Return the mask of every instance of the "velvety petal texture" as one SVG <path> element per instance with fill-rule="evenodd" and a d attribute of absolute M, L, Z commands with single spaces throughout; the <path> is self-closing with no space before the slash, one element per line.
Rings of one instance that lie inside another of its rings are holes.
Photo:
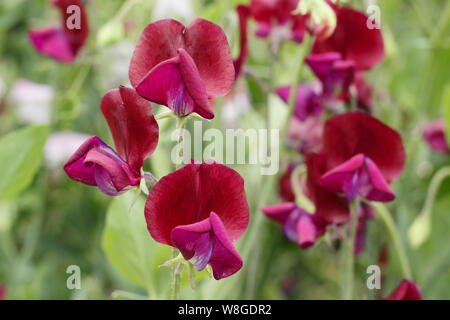
<path fill-rule="evenodd" d="M 83 144 L 68 161 L 65 165 L 64 169 L 68 176 L 72 179 L 89 185 L 96 186 L 103 192 L 108 195 L 115 196 L 119 195 L 128 190 L 129 187 L 138 185 L 140 181 L 140 174 L 136 172 L 111 148 L 107 145 L 98 137 L 92 137 Z"/>
<path fill-rule="evenodd" d="M 327 155 L 328 169 L 331 169 L 340 165 L 347 161 L 356 155 L 362 154 L 374 162 L 386 181 L 389 183 L 396 179 L 402 171 L 405 163 L 405 153 L 402 140 L 398 133 L 377 119 L 367 114 L 360 112 L 348 112 L 333 117 L 326 122 L 324 132 L 324 144 L 323 153 Z"/>
<path fill-rule="evenodd" d="M 345 60 L 353 60 L 357 70 L 367 70 L 372 68 L 380 62 L 384 57 L 384 44 L 382 34 L 380 29 L 369 29 L 367 26 L 368 17 L 363 13 L 348 7 L 343 7 L 333 6 L 335 10 L 337 18 L 337 24 L 334 33 L 329 37 L 325 39 L 316 39 L 313 46 L 313 53 L 339 52 Z"/>
<path fill-rule="evenodd" d="M 423 298 L 420 290 L 416 284 L 411 280 L 404 279 L 385 300 L 423 300 Z"/>
<path fill-rule="evenodd" d="M 159 137 L 159 128 L 157 122 L 154 117 L 151 104 L 137 94 L 135 90 L 121 86 L 108 92 L 103 98 L 101 102 L 101 110 L 109 126 L 114 139 L 117 152 L 123 160 L 129 164 L 134 171 L 139 172 L 145 160 L 153 153 L 157 146 Z"/>
<path fill-rule="evenodd" d="M 153 238 L 157 241 L 164 244 L 173 245 L 171 234 L 175 227 L 194 224 L 210 217 L 211 212 L 215 213 L 223 223 L 231 242 L 237 241 L 246 229 L 249 221 L 249 211 L 244 189 L 244 182 L 241 176 L 235 171 L 221 164 L 215 163 L 210 164 L 205 163 L 201 164 L 189 164 L 178 170 L 160 179 L 158 183 L 153 187 L 147 200 L 145 211 L 148 229 Z"/>
<path fill-rule="evenodd" d="M 298 244 L 300 248 L 305 249 L 311 247 L 315 242 L 318 237 L 322 235 L 325 231 L 324 225 L 317 216 L 309 213 L 297 206 L 293 202 L 289 202 L 271 206 L 266 206 L 261 209 L 264 214 L 269 218 L 281 224 L 288 239 Z"/>
<path fill-rule="evenodd" d="M 48 28 L 29 30 L 29 37 L 31 42 L 37 51 L 58 61 L 66 63 L 72 63 L 79 51 L 84 45 L 89 33 L 89 29 L 88 18 L 83 3 L 79 0 L 56 0 L 51 4 L 60 9 L 61 17 L 61 28 Z"/>
<path fill-rule="evenodd" d="M 165 19 L 149 24 L 144 31 L 135 50 L 130 64 L 129 75 L 131 83 L 137 90 L 140 95 L 151 101 L 168 106 L 180 116 L 193 112 L 197 112 L 207 119 L 214 116 L 208 100 L 217 97 L 224 96 L 230 92 L 234 83 L 235 71 L 226 35 L 219 26 L 203 19 L 197 19 L 186 27 L 178 21 L 170 19 Z"/>
<path fill-rule="evenodd" d="M 422 135 L 432 151 L 439 153 L 448 154 L 450 153 L 450 149 L 447 141 L 445 136 L 444 123 L 443 119 L 437 119 L 427 124 L 423 129 Z"/>
<path fill-rule="evenodd" d="M 227 234 L 227 232 L 219 216 L 212 211 L 210 217 L 206 219 L 196 223 L 184 226 L 179 226 L 174 228 L 171 233 L 174 246 L 178 248 L 185 259 L 190 261 L 199 271 L 203 270 L 209 263 L 212 267 L 214 279 L 218 280 L 230 276 L 238 271 L 242 267 L 243 262 L 239 254 L 233 246 Z"/>
<path fill-rule="evenodd" d="M 319 96 L 315 91 L 313 87 L 307 84 L 300 84 L 297 90 L 297 95 L 294 113 L 294 115 L 297 119 L 301 121 L 305 121 L 308 117 L 317 115 L 321 113 L 323 109 L 320 101 Z M 276 89 L 276 92 L 282 100 L 288 104 L 291 91 L 291 86 L 279 87 L 281 88 Z"/>
<path fill-rule="evenodd" d="M 348 201 L 351 202 L 358 197 L 364 198 L 368 200 L 386 202 L 391 201 L 396 197 L 374 162 L 369 158 L 361 154 L 359 154 L 323 175 L 320 179 L 320 183 L 325 187 L 335 192 L 344 193 Z"/>

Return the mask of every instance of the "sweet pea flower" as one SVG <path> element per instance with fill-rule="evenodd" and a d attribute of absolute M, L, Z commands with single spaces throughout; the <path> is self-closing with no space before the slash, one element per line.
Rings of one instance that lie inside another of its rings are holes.
<path fill-rule="evenodd" d="M 404 279 L 400 283 L 394 290 L 385 300 L 423 300 L 423 298 L 420 290 L 416 284 L 411 280 Z"/>
<path fill-rule="evenodd" d="M 299 0 L 251 0 L 249 8 L 251 16 L 258 24 L 256 32 L 256 36 L 263 38 L 270 36 L 282 38 L 287 38 L 300 43 L 302 42 L 306 31 L 306 26 L 308 17 L 300 14 L 293 14 L 293 12 L 297 7 Z"/>
<path fill-rule="evenodd" d="M 275 221 L 281 224 L 288 239 L 293 242 L 298 244 L 300 248 L 305 249 L 311 247 L 315 242 L 317 238 L 325 232 L 325 225 L 319 216 L 307 212 L 292 202 L 289 202 L 271 206 L 266 206 L 261 209 L 264 214 L 270 219 Z"/>
<path fill-rule="evenodd" d="M 335 116 L 326 122 L 324 133 L 324 142 L 323 152 L 326 156 L 328 171 L 321 176 L 320 184 L 332 191 L 345 194 L 349 203 L 357 197 L 365 198 L 369 200 L 386 202 L 393 200 L 395 196 L 388 184 L 397 178 L 403 169 L 405 161 L 405 153 L 401 137 L 398 133 L 370 115 L 359 112 L 351 112 Z"/>
<path fill-rule="evenodd" d="M 296 165 L 295 163 L 289 163 L 289 164 L 286 170 L 282 175 L 278 183 L 278 192 L 280 197 L 283 201 L 290 202 L 294 202 L 295 200 L 295 194 L 293 190 L 292 185 L 291 177 Z"/>
<path fill-rule="evenodd" d="M 343 59 L 354 61 L 356 70 L 367 70 L 372 68 L 380 62 L 384 57 L 384 46 L 382 34 L 379 29 L 369 29 L 367 26 L 368 17 L 364 14 L 351 8 L 333 5 L 337 19 L 337 24 L 333 33 L 330 37 L 323 39 L 317 37 L 314 43 L 312 51 L 315 54 L 319 53 L 338 52 L 342 55 Z"/>
<path fill-rule="evenodd" d="M 429 146 L 431 150 L 439 153 L 448 154 L 450 153 L 450 149 L 447 141 L 445 135 L 445 131 L 444 129 L 445 125 L 443 119 L 436 119 L 425 126 L 422 133 L 423 137 Z"/>
<path fill-rule="evenodd" d="M 84 6 L 80 0 L 54 0 L 51 4 L 60 10 L 61 18 L 61 28 L 50 27 L 39 29 L 29 30 L 29 37 L 32 44 L 39 53 L 64 63 L 72 63 L 75 59 L 79 51 L 84 45 L 89 33 L 88 18 Z"/>
<path fill-rule="evenodd" d="M 321 102 L 320 97 L 313 85 L 305 84 L 300 84 L 297 89 L 297 94 L 294 112 L 294 116 L 301 121 L 305 121 L 308 117 L 313 116 L 319 115 L 323 111 Z M 277 89 L 276 88 L 276 92 L 281 99 L 286 103 L 289 103 L 289 101 L 291 90 L 291 86 L 285 86 Z"/>
<path fill-rule="evenodd" d="M 152 189 L 146 202 L 145 213 L 148 230 L 155 241 L 178 248 L 185 259 L 190 261 L 198 271 L 203 270 L 208 264 L 212 267 L 214 279 L 218 280 L 230 276 L 238 271 L 243 265 L 242 259 L 232 243 L 239 239 L 248 226 L 249 218 L 249 210 L 244 188 L 244 182 L 241 176 L 235 171 L 221 164 L 215 163 L 203 163 L 201 164 L 189 164 L 174 172 L 162 178 Z"/>
<path fill-rule="evenodd" d="M 235 78 L 235 73 L 229 45 L 225 34 L 219 26 L 206 20 L 198 18 L 186 27 L 178 21 L 170 19 L 160 20 L 150 24 L 145 29 L 132 56 L 129 72 L 129 76 L 131 84 L 141 96 L 148 100 L 169 107 L 177 116 L 184 116 L 194 112 L 205 118 L 210 119 L 214 117 L 210 99 L 227 95 L 232 88 Z"/>
<path fill-rule="evenodd" d="M 344 60 L 339 52 L 326 52 L 328 53 L 312 54 L 306 57 L 305 61 L 321 82 L 322 86 L 322 95 L 323 99 L 328 99 L 337 98 L 341 100 L 347 100 L 349 97 L 349 90 L 350 86 L 353 82 L 355 74 L 355 63 L 351 60 Z"/>
<path fill-rule="evenodd" d="M 142 177 L 141 170 L 143 163 L 154 151 L 158 142 L 158 125 L 153 115 L 151 104 L 142 98 L 132 89 L 121 86 L 108 92 L 103 98 L 101 104 L 101 109 L 106 119 L 113 136 L 117 152 L 96 136 L 90 138 L 80 147 L 64 166 L 67 175 L 72 179 L 89 185 L 96 186 L 107 195 L 114 196 L 120 195 L 132 187 L 139 185 Z"/>
<path fill-rule="evenodd" d="M 2 285 L 0 285 L 0 300 L 4 300 L 5 298 L 5 287 Z"/>

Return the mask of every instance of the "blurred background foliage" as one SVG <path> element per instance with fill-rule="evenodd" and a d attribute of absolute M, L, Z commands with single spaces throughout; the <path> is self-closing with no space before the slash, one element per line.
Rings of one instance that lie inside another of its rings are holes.
<path fill-rule="evenodd" d="M 35 53 L 26 35 L 29 29 L 59 23 L 58 12 L 48 6 L 48 0 L 1 0 L 0 5 L 0 249 L 0 282 L 6 285 L 8 299 L 95 299 L 151 297 L 165 298 L 170 280 L 169 270 L 156 267 L 170 258 L 170 249 L 154 242 L 146 231 L 143 216 L 143 198 L 133 192 L 113 200 L 93 188 L 71 181 L 63 174 L 62 163 L 52 167 L 44 143 L 49 134 L 71 131 L 100 136 L 111 143 L 106 124 L 98 108 L 101 97 L 108 90 L 128 82 L 127 70 L 132 51 L 144 27 L 158 18 L 171 17 L 186 23 L 196 17 L 205 18 L 221 25 L 227 34 L 236 58 L 239 47 L 238 25 L 235 6 L 248 1 L 212 0 L 86 0 L 91 30 L 88 43 L 72 66 L 61 64 Z M 408 246 L 407 231 L 422 207 L 432 174 L 439 168 L 450 164 L 449 156 L 432 154 L 421 137 L 421 128 L 426 122 L 442 115 L 443 110 L 450 107 L 443 99 L 445 88 L 450 86 L 450 2 L 445 0 L 355 1 L 346 3 L 363 11 L 370 2 L 381 6 L 382 27 L 387 51 L 386 59 L 367 76 L 375 89 L 374 114 L 402 133 L 407 149 L 407 168 L 394 186 L 397 198 L 390 206 L 408 253 L 415 278 L 426 299 L 447 299 L 450 295 L 450 250 L 448 246 L 450 222 L 450 180 L 441 187 L 434 207 L 431 237 L 418 250 Z M 263 181 L 258 166 L 234 166 L 245 178 L 248 198 L 252 211 L 250 228 L 238 244 L 246 265 L 237 275 L 220 281 L 209 280 L 206 272 L 197 275 L 197 288 L 192 291 L 185 272 L 182 298 L 334 299 L 339 297 L 339 249 L 331 239 L 325 239 L 309 250 L 301 250 L 287 239 L 275 224 L 264 219 L 258 209 L 262 205 L 278 203 L 275 176 Z M 227 127 L 263 128 L 264 107 L 269 106 L 272 127 L 280 127 L 286 116 L 285 108 L 276 96 L 267 97 L 256 79 L 241 77 L 236 85 L 249 93 L 249 109 L 234 118 L 228 97 L 215 102 L 217 118 L 203 125 L 223 129 Z M 389 252 L 387 269 L 384 274 L 386 285 L 382 295 L 386 295 L 402 279 L 398 261 L 384 227 L 378 220 L 370 221 L 366 247 L 357 260 L 356 276 L 357 296 L 363 298 L 379 297 L 381 293 L 366 289 L 367 265 L 378 264 L 379 250 L 386 246 Z M 248 64 L 261 81 L 271 81 L 276 86 L 290 84 L 299 45 L 287 42 L 282 48 L 279 60 L 272 64 L 268 42 L 251 36 Z M 30 126 L 19 114 L 17 99 L 10 99 L 15 84 L 20 78 L 50 86 L 53 93 L 48 123 Z M 169 138 L 174 125 L 169 119 L 160 121 L 161 140 L 157 151 L 145 166 L 159 178 L 174 169 L 169 157 L 174 143 Z M 66 288 L 66 267 L 77 264 L 82 270 L 82 289 L 71 291 Z M 260 193 L 261 183 L 273 184 L 264 195 Z M 283 170 L 287 164 L 283 154 L 280 159 Z M 242 109 L 247 100 L 243 99 L 238 106 Z"/>

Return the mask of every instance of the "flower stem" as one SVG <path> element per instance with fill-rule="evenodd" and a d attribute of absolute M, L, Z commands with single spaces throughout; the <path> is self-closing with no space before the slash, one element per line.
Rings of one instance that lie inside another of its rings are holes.
<path fill-rule="evenodd" d="M 374 206 L 379 216 L 383 221 L 389 234 L 394 245 L 396 251 L 399 258 L 402 271 L 404 278 L 408 279 L 412 279 L 412 274 L 409 262 L 403 245 L 393 219 L 389 211 L 383 204 L 379 203 L 375 203 Z"/>
<path fill-rule="evenodd" d="M 183 159 L 183 147 L 182 145 L 184 137 L 184 133 L 183 133 L 185 126 L 186 118 L 182 117 L 177 117 L 177 129 L 179 133 L 178 140 L 178 148 L 179 146 L 178 154 L 181 160 L 176 166 L 176 170 L 180 169 L 182 165 Z M 172 266 L 172 280 L 171 299 L 176 300 L 179 298 L 180 284 L 181 283 L 180 276 L 179 267 L 179 263 L 177 263 Z M 173 248 L 172 255 L 174 259 L 178 257 L 180 253 L 177 248 Z"/>
<path fill-rule="evenodd" d="M 360 202 L 357 198 L 350 206 L 350 215 L 349 236 L 347 239 L 346 250 L 344 250 L 344 261 L 343 265 L 344 269 L 343 289 L 342 298 L 344 300 L 350 300 L 353 298 L 354 286 L 354 274 L 355 264 L 354 257 L 356 234 L 357 230 L 358 218 L 358 211 L 360 206 Z"/>

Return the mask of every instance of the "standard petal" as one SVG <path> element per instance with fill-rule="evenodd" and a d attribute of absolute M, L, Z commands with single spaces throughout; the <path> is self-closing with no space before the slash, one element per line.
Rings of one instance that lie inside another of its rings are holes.
<path fill-rule="evenodd" d="M 369 29 L 367 26 L 368 17 L 363 13 L 347 7 L 335 7 L 337 18 L 337 25 L 333 34 L 329 37 L 323 40 L 317 39 L 313 46 L 313 53 L 340 52 L 345 60 L 346 59 L 355 61 L 357 70 L 365 70 L 373 68 L 376 65 L 384 58 L 384 46 L 382 34 L 379 29 Z"/>
<path fill-rule="evenodd" d="M 209 217 L 211 212 L 215 212 L 220 218 L 223 223 L 231 241 L 237 240 L 247 228 L 249 217 L 249 211 L 244 188 L 244 182 L 241 176 L 235 171 L 223 165 L 215 163 L 211 164 L 189 164 L 178 170 L 162 178 L 152 189 L 146 203 L 145 213 L 148 229 L 153 238 L 160 243 L 172 245 L 171 232 L 175 227 L 192 224 L 203 220 Z"/>
<path fill-rule="evenodd" d="M 113 136 L 118 153 L 136 172 L 140 172 L 144 160 L 148 158 L 153 153 L 157 146 L 159 137 L 159 128 L 157 122 L 154 117 L 151 104 L 137 94 L 135 90 L 121 86 L 119 89 L 114 89 L 108 92 L 103 98 L 101 104 L 101 109 L 109 126 Z"/>
<path fill-rule="evenodd" d="M 398 133 L 375 118 L 367 114 L 359 112 L 349 112 L 343 114 L 337 115 L 327 121 L 325 125 L 324 136 L 324 148 L 323 152 L 327 155 L 328 166 L 327 170 L 334 168 L 358 154 L 362 154 L 371 159 L 377 166 L 383 175 L 387 182 L 391 182 L 397 178 L 403 169 L 405 162 L 405 153 L 402 140 Z"/>

